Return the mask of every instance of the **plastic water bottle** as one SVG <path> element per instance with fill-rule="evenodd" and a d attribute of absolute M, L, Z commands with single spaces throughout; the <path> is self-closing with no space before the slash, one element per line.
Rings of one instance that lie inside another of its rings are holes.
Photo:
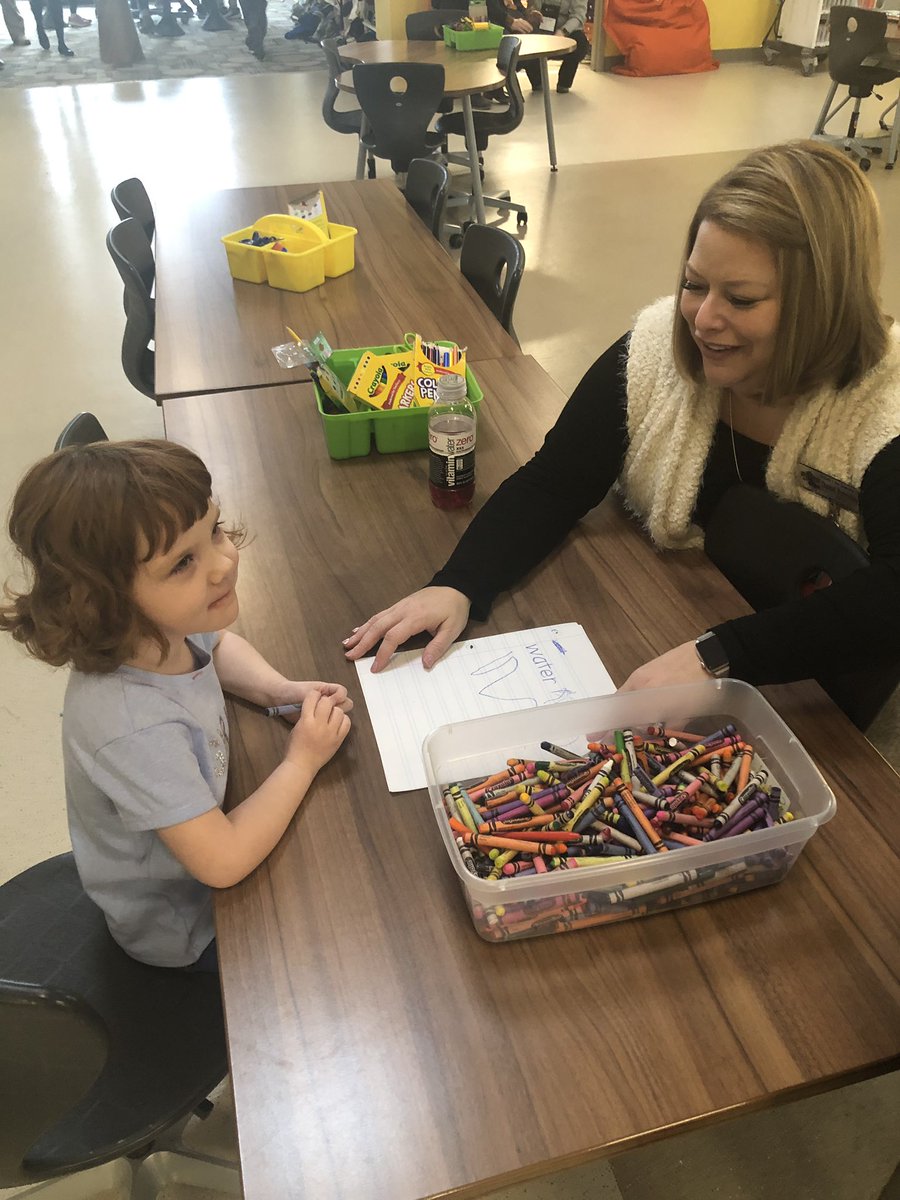
<path fill-rule="evenodd" d="M 435 506 L 443 510 L 460 508 L 470 503 L 474 495 L 475 475 L 476 414 L 466 394 L 466 381 L 462 376 L 454 374 L 439 375 L 437 399 L 431 409 L 428 424 L 429 464 L 429 483 L 431 498 Z"/>

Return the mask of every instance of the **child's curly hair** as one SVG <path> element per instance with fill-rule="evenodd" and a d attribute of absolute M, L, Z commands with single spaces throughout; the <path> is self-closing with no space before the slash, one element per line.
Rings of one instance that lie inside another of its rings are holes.
<path fill-rule="evenodd" d="M 20 593 L 4 585 L 6 604 L 0 604 L 0 630 L 10 632 L 33 656 L 55 667 L 69 664 L 84 672 L 111 672 L 134 656 L 146 638 L 155 641 L 164 658 L 168 648 L 164 635 L 135 605 L 132 588 L 139 563 L 169 550 L 180 535 L 206 515 L 212 498 L 211 478 L 201 459 L 188 449 L 162 439 L 97 443 L 65 449 L 42 459 L 28 471 L 16 491 L 9 518 L 9 535 L 30 577 L 31 589 Z M 228 533 L 239 545 L 243 531 L 233 530 Z"/>

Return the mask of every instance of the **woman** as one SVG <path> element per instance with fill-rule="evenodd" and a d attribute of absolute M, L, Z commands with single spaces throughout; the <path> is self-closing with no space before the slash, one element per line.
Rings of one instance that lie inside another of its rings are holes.
<path fill-rule="evenodd" d="M 347 657 L 356 660 L 382 639 L 372 670 L 382 669 L 398 645 L 423 630 L 434 634 L 422 655 L 426 668 L 436 663 L 472 616 L 484 619 L 494 598 L 538 564 L 614 483 L 659 548 L 702 547 L 702 529 L 726 489 L 742 481 L 824 513 L 829 505 L 805 486 L 805 467 L 839 480 L 857 502 L 839 513 L 839 524 L 868 550 L 871 565 L 803 599 L 723 623 L 698 639 L 696 635 L 633 672 L 624 688 L 651 687 L 727 674 L 757 684 L 808 678 L 846 666 L 862 667 L 900 653 L 900 330 L 881 310 L 878 298 L 880 225 L 876 199 L 865 177 L 849 158 L 817 142 L 796 142 L 755 151 L 711 187 L 701 201 L 689 228 L 678 295 L 655 302 L 638 315 L 632 332 L 611 346 L 586 373 L 536 456 L 504 482 L 473 520 L 447 564 L 426 587 L 371 618 L 345 641 Z"/>

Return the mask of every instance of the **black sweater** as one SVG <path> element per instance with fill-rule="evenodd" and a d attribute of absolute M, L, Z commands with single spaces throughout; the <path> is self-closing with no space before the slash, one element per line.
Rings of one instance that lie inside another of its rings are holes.
<path fill-rule="evenodd" d="M 586 373 L 535 456 L 505 481 L 474 518 L 448 562 L 430 583 L 456 588 L 470 598 L 474 618 L 485 619 L 497 594 L 515 584 L 558 546 L 578 520 L 603 499 L 621 471 L 628 446 L 625 381 L 628 335 L 609 348 Z M 728 656 L 732 676 L 756 684 L 787 682 L 871 665 L 900 654 L 900 436 L 883 448 L 870 463 L 860 487 L 859 508 L 871 565 L 803 599 L 723 623 L 715 628 Z M 724 491 L 738 482 L 735 453 L 743 482 L 763 487 L 770 447 L 734 432 L 734 454 L 729 425 L 719 421 L 703 475 L 693 518 L 702 528 Z M 685 630 L 685 640 L 697 636 L 701 630 Z"/>

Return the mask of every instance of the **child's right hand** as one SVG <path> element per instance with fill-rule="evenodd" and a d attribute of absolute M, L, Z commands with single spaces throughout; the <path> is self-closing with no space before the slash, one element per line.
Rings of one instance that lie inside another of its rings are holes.
<path fill-rule="evenodd" d="M 285 760 L 315 773 L 330 760 L 348 734 L 351 724 L 349 717 L 336 702 L 336 695 L 325 695 L 317 690 L 311 690 L 304 699 L 299 719 L 293 728 L 285 755 Z"/>

